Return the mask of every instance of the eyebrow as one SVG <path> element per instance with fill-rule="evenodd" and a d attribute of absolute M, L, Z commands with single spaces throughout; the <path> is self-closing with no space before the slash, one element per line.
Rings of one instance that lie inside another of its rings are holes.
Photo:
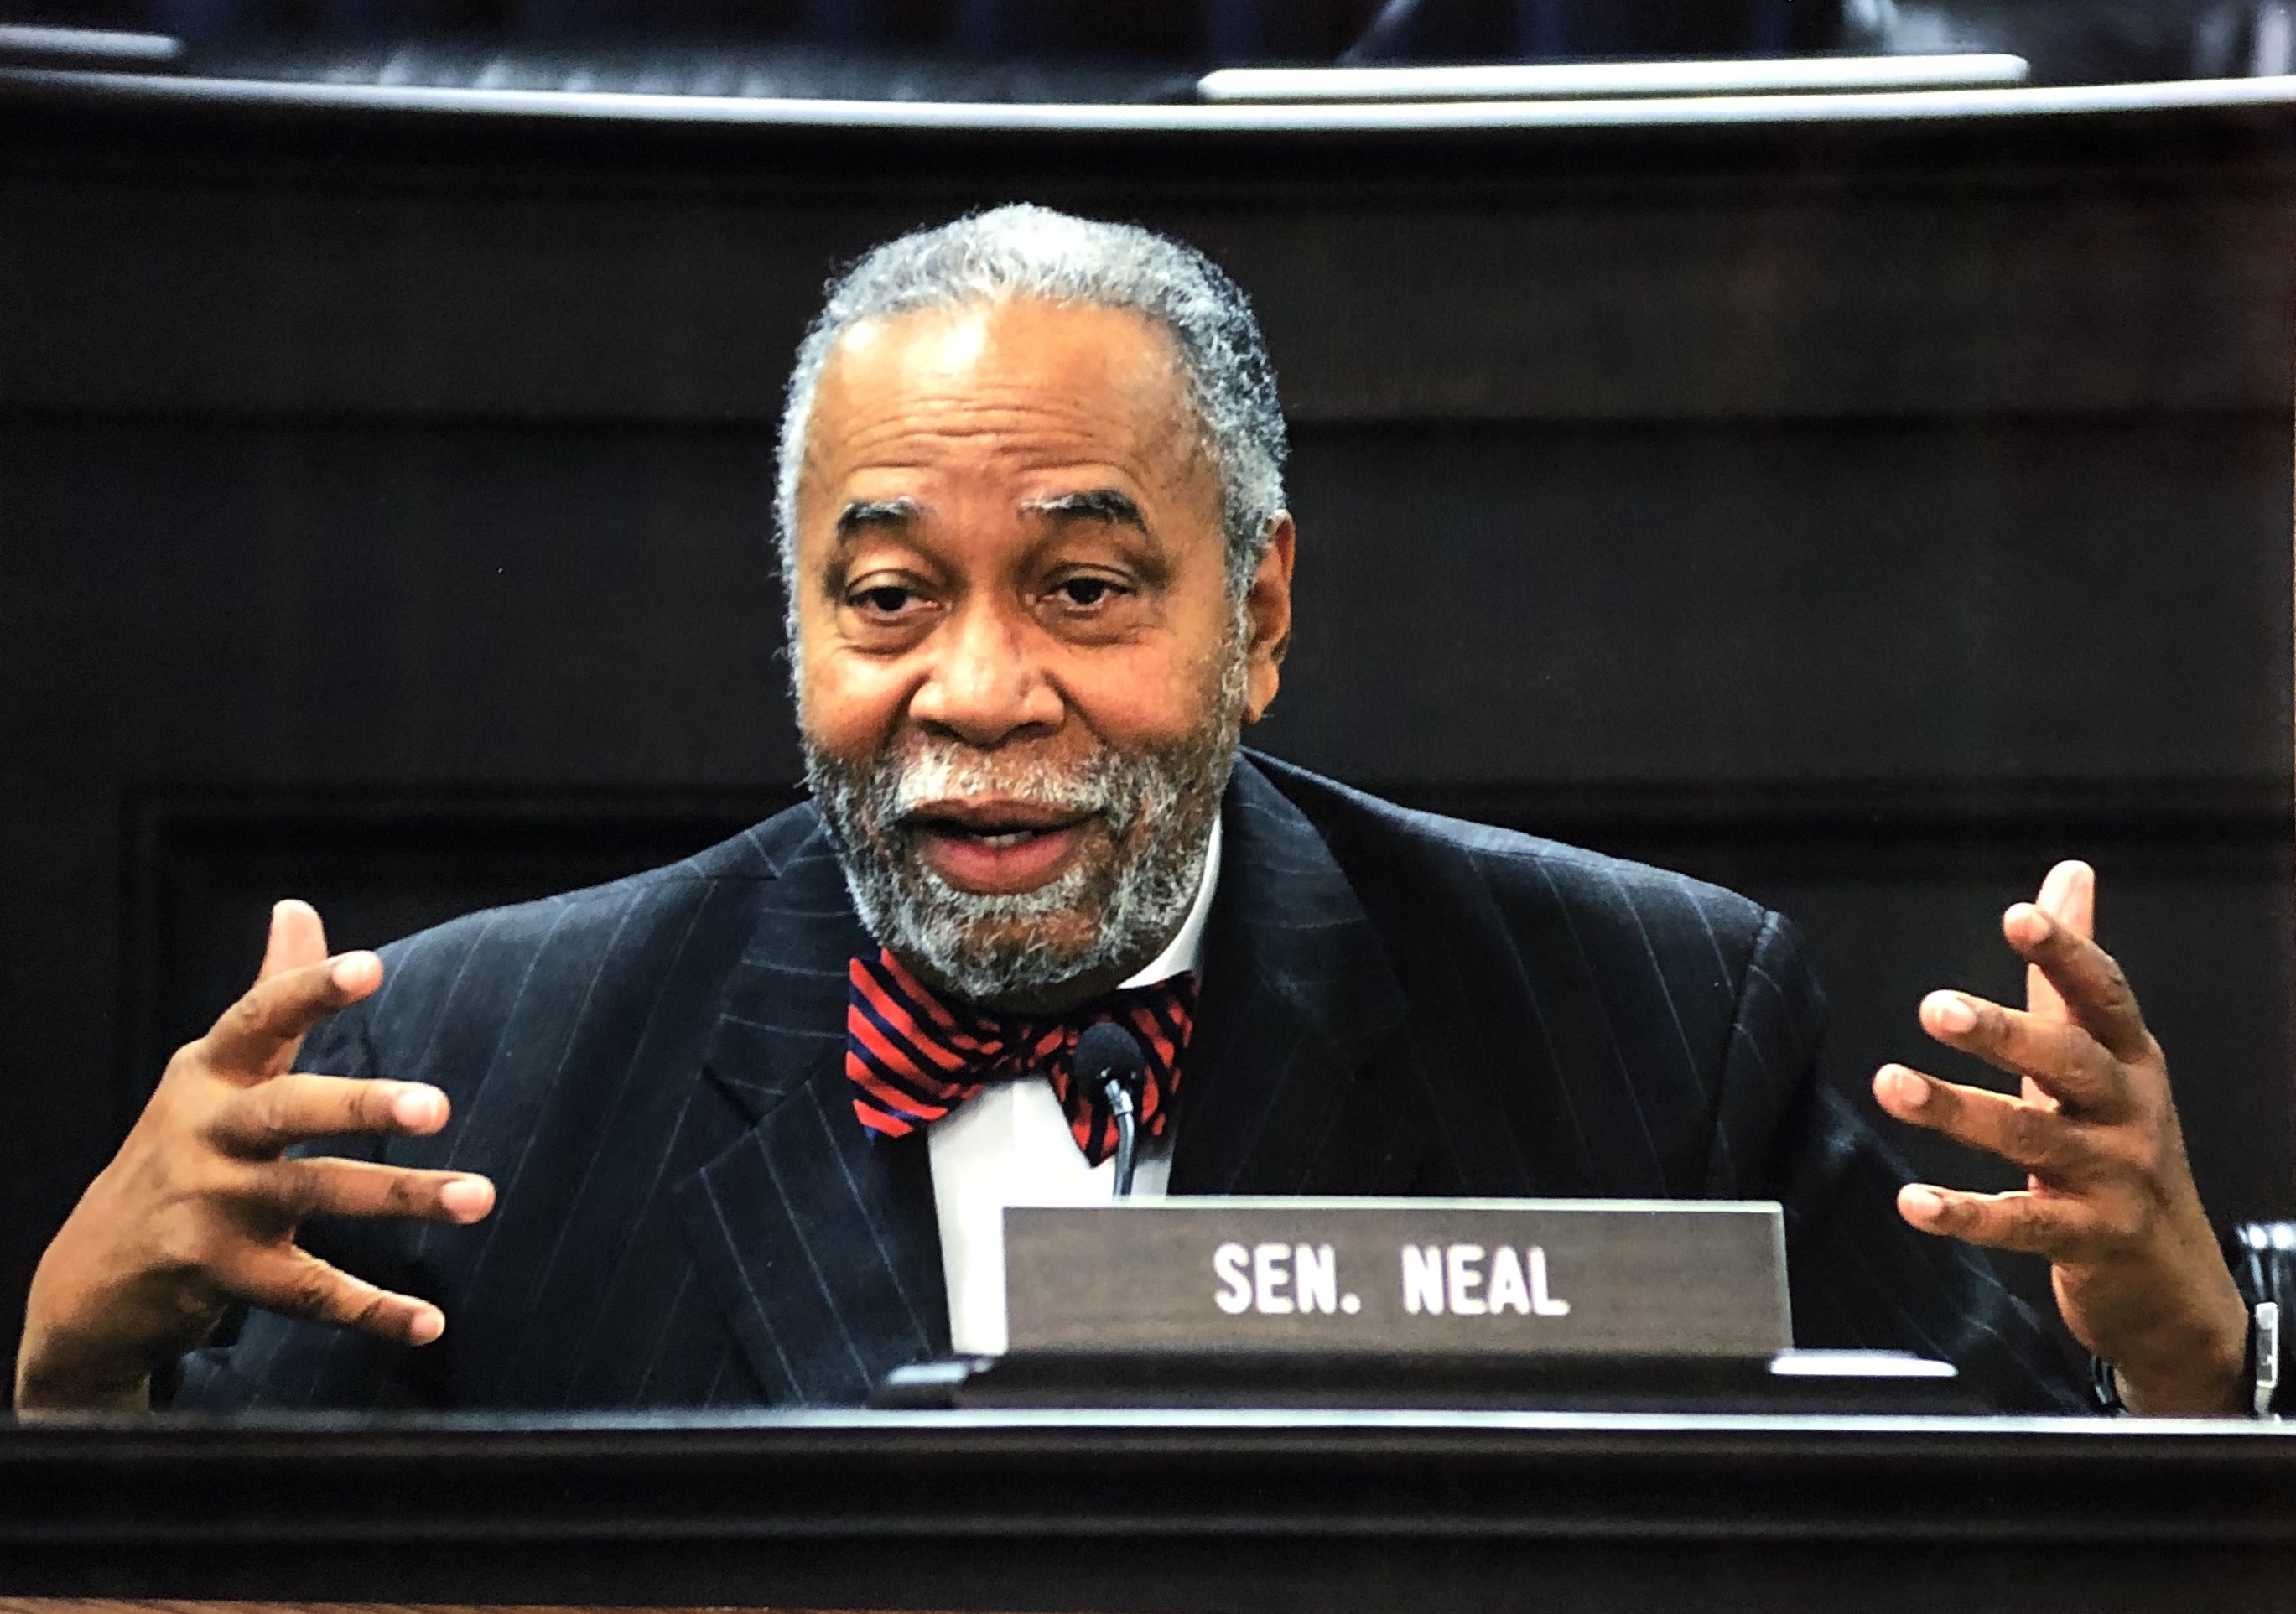
<path fill-rule="evenodd" d="M 849 545 L 865 531 L 890 528 L 898 531 L 914 525 L 922 511 L 914 500 L 905 497 L 882 501 L 849 501 L 840 512 L 835 524 L 836 545 L 840 549 Z"/>
<path fill-rule="evenodd" d="M 1104 487 L 1060 495 L 1022 504 L 1023 513 L 1044 515 L 1055 520 L 1089 520 L 1131 527 L 1146 535 L 1148 524 L 1136 502 L 1116 488 Z"/>

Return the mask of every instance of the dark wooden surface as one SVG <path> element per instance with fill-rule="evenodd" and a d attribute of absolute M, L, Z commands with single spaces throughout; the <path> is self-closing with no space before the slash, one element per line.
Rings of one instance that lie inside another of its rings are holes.
<path fill-rule="evenodd" d="M 1749 890 L 1800 920 L 1836 1008 L 1829 1073 L 1854 1092 L 1878 1061 L 1921 1052 L 1911 1008 L 1931 985 L 2016 989 L 1991 918 L 2061 854 L 2091 855 L 2104 871 L 2104 923 L 2174 1057 L 2202 1191 L 2226 1218 L 2296 1210 L 2289 1106 L 2290 340 L 2296 316 L 2296 160 L 2274 115 L 2194 113 L 1948 127 L 1188 138 L 580 127 L 422 118 L 70 105 L 0 95 L 0 1338 L 36 1255 L 163 1060 L 252 970 L 267 901 L 292 890 L 321 898 L 346 944 L 676 856 L 787 799 L 797 774 L 766 537 L 772 422 L 789 353 L 832 265 L 895 230 L 1016 195 L 1173 229 L 1213 250 L 1256 296 L 1298 430 L 1292 487 L 1302 530 L 1298 649 L 1262 743 L 1368 787 L 1664 862 Z M 1923 1169 L 1984 1185 L 1984 1167 L 1915 1144 Z"/>
<path fill-rule="evenodd" d="M 2287 1609 L 2296 1588 L 2296 1440 L 2250 1426 L 1661 1419 L 1483 1414 L 847 1414 L 750 1418 L 708 1426 L 597 1423 L 40 1427 L 0 1430 L 0 1595 L 21 1596 L 1103 1610 L 2146 1610 Z"/>

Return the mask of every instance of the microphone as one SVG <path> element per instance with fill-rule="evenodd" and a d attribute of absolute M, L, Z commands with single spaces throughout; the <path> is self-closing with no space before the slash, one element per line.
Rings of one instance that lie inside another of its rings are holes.
<path fill-rule="evenodd" d="M 1099 1086 L 1106 1095 L 1118 1130 L 1114 1194 L 1119 1199 L 1130 1197 L 1135 1167 L 1138 1096 L 1145 1082 L 1145 1057 L 1137 1041 L 1127 1029 L 1113 1021 L 1100 1021 L 1081 1031 L 1073 1055 L 1077 1079 Z"/>

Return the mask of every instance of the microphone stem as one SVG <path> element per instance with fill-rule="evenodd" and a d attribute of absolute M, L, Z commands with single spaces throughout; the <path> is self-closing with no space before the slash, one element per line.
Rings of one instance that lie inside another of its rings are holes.
<path fill-rule="evenodd" d="M 1118 1132 L 1115 1161 L 1113 1197 L 1123 1200 L 1131 1196 L 1133 1184 L 1136 1140 L 1136 1118 L 1132 1096 L 1128 1086 L 1120 1081 L 1112 1079 L 1106 1085 L 1111 1112 Z"/>

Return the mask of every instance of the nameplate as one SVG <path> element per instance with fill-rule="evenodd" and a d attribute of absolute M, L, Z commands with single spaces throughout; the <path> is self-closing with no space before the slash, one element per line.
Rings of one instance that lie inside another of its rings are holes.
<path fill-rule="evenodd" d="M 1012 1353 L 1438 1354 L 1448 1356 L 1622 1356 L 1751 1359 L 1767 1357 L 1791 1346 L 1781 1210 L 1775 1202 L 1204 1198 L 1083 1208 L 1010 1208 L 1004 1212 L 1008 1348 Z"/>

